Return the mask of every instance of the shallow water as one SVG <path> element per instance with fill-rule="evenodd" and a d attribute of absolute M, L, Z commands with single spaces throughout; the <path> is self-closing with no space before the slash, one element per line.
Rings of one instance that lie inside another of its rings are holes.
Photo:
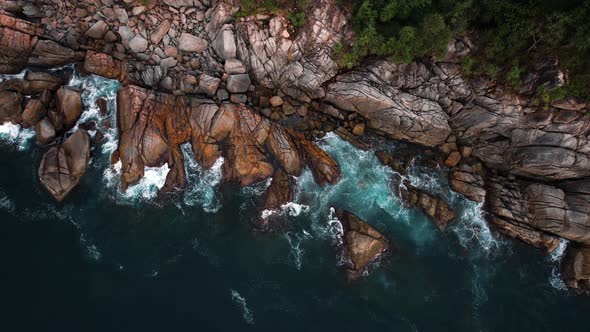
<path fill-rule="evenodd" d="M 93 149 L 91 165 L 80 184 L 61 205 L 53 201 L 38 182 L 36 170 L 44 149 L 36 147 L 31 132 L 3 124 L 0 128 L 0 219 L 3 225 L 0 241 L 5 305 L 2 323 L 10 327 L 7 331 L 28 329 L 69 331 L 254 330 L 317 331 L 348 330 L 426 331 L 439 330 L 490 331 L 554 330 L 587 331 L 585 317 L 590 307 L 590 299 L 568 294 L 558 276 L 559 253 L 548 257 L 527 246 L 500 238 L 486 227 L 481 207 L 448 190 L 444 171 L 413 167 L 407 177 L 416 186 L 443 194 L 457 210 L 460 219 L 443 234 L 418 211 L 402 207 L 391 186 L 392 170 L 379 164 L 373 153 L 358 150 L 331 134 L 318 143 L 341 163 L 343 177 L 338 184 L 321 188 L 314 183 L 309 170 L 297 179 L 296 198 L 279 212 L 288 222 L 284 230 L 274 234 L 261 234 L 251 231 L 250 223 L 258 217 L 260 200 L 269 181 L 245 188 L 220 184 L 222 160 L 210 170 L 204 170 L 193 161 L 189 146 L 183 146 L 189 185 L 185 192 L 172 195 L 157 195 L 168 171 L 167 165 L 146 170 L 146 178 L 123 194 L 118 188 L 120 167 L 109 165 L 110 152 L 116 147 L 116 130 L 108 131 L 105 145 Z M 330 212 L 332 206 L 349 209 L 383 232 L 396 245 L 393 254 L 371 267 L 363 280 L 353 285 L 346 283 L 334 245 L 338 243 L 338 222 Z M 83 87 L 84 119 L 102 120 L 95 105 L 96 97 L 108 98 L 109 118 L 114 124 L 115 94 L 119 83 L 92 76 L 85 78 L 75 76 L 70 85 Z"/>

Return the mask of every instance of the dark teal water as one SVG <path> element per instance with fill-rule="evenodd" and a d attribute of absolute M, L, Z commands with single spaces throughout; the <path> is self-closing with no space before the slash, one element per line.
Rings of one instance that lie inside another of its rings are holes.
<path fill-rule="evenodd" d="M 155 193 L 166 175 L 166 168 L 148 170 L 146 178 L 125 195 L 117 191 L 117 170 L 108 166 L 109 153 L 117 139 L 111 131 L 110 143 L 93 150 L 91 166 L 80 184 L 62 204 L 55 203 L 41 187 L 35 172 L 43 151 L 26 138 L 26 131 L 8 133 L 10 126 L 0 126 L 0 212 L 1 320 L 2 331 L 207 331 L 273 330 L 294 331 L 431 331 L 435 330 L 472 331 L 587 331 L 586 315 L 590 307 L 590 298 L 568 294 L 557 279 L 558 256 L 548 257 L 525 245 L 502 239 L 487 229 L 479 207 L 448 191 L 443 170 L 412 169 L 410 180 L 417 186 L 444 193 L 461 214 L 459 222 L 442 234 L 421 213 L 401 207 L 389 184 L 394 173 L 380 165 L 372 153 L 359 151 L 332 134 L 319 143 L 342 165 L 343 179 L 337 186 L 318 188 L 307 171 L 298 181 L 295 203 L 283 210 L 288 226 L 275 234 L 262 234 L 251 231 L 250 223 L 257 217 L 259 202 L 266 183 L 245 189 L 219 184 L 219 168 L 205 172 L 194 163 L 187 164 L 190 186 L 184 194 L 159 197 Z M 339 266 L 329 208 L 333 206 L 349 209 L 379 229 L 396 245 L 395 253 L 380 262 L 357 284 L 347 283 Z M 112 112 L 117 83 L 92 77 L 71 82 L 87 88 L 84 97 L 87 118 L 98 116 L 92 102 L 99 96 L 109 97 Z"/>

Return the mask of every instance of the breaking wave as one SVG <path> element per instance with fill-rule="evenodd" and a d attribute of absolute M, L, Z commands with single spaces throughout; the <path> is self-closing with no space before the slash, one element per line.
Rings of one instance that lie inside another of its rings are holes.
<path fill-rule="evenodd" d="M 205 212 L 214 213 L 218 211 L 222 205 L 216 189 L 217 185 L 221 182 L 222 176 L 222 168 L 224 161 L 223 157 L 218 158 L 212 167 L 206 170 L 201 167 L 194 156 L 190 143 L 186 143 L 181 146 L 181 150 L 184 156 L 185 162 L 185 169 L 187 180 L 187 187 L 184 194 L 184 203 L 189 206 L 201 206 Z"/>
<path fill-rule="evenodd" d="M 18 151 L 25 151 L 30 147 L 32 139 L 35 137 L 35 132 L 32 127 L 26 128 L 21 128 L 21 126 L 10 122 L 4 122 L 0 127 L 0 142 L 10 145 L 15 146 Z"/>
<path fill-rule="evenodd" d="M 233 289 L 231 289 L 231 297 L 233 302 L 237 305 L 238 305 L 242 312 L 242 316 L 245 322 L 249 324 L 254 324 L 254 316 L 252 311 L 248 308 L 247 303 L 245 298 L 241 296 L 239 292 Z"/>
<path fill-rule="evenodd" d="M 167 163 L 160 167 L 144 167 L 144 175 L 136 184 L 129 186 L 125 192 L 120 189 L 121 165 L 121 161 L 119 161 L 105 170 L 103 174 L 107 184 L 107 187 L 114 191 L 116 196 L 114 200 L 116 203 L 133 204 L 150 201 L 157 197 L 159 190 L 164 186 L 167 174 L 170 170 Z"/>

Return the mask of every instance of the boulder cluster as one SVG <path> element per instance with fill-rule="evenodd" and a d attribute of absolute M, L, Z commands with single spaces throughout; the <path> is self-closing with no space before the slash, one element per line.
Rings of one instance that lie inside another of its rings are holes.
<path fill-rule="evenodd" d="M 81 113 L 80 92 L 67 86 L 67 69 L 50 73 L 42 70 L 79 62 L 81 71 L 119 80 L 123 86 L 118 93 L 117 124 L 120 144 L 112 159 L 122 161 L 122 190 L 141 179 L 144 167 L 168 164 L 171 169 L 164 190 L 176 190 L 186 183 L 180 144 L 190 143 L 195 156 L 204 168 L 211 167 L 219 157 L 224 156 L 223 174 L 225 181 L 248 185 L 273 177 L 261 208 L 275 211 L 292 198 L 293 176 L 299 175 L 303 167 L 309 167 L 319 185 L 338 182 L 339 170 L 337 163 L 312 141 L 331 130 L 361 149 L 369 145 L 361 139 L 367 133 L 412 144 L 436 163 L 449 169 L 449 182 L 453 190 L 474 201 L 483 202 L 489 223 L 498 231 L 551 253 L 562 238 L 570 241 L 563 264 L 563 275 L 569 287 L 590 291 L 586 266 L 590 263 L 590 192 L 585 188 L 590 175 L 590 119 L 585 102 L 567 97 L 542 105 L 533 98 L 539 87 L 558 86 L 567 79 L 554 58 L 537 64 L 518 92 L 484 79 L 465 79 L 459 62 L 476 47 L 467 36 L 452 40 L 446 58 L 399 64 L 376 58 L 345 72 L 338 64 L 336 46 L 353 37 L 351 26 L 335 0 L 311 0 L 304 26 L 296 30 L 283 15 L 260 14 L 237 18 L 240 5 L 238 0 L 0 0 L 0 74 L 14 74 L 31 67 L 23 77 L 0 82 L 0 122 L 9 121 L 35 127 L 39 145 L 55 144 L 44 156 L 39 172 L 42 182 L 57 199 L 62 200 L 78 182 L 87 163 L 90 140 L 84 130 L 93 124 L 77 124 Z M 407 205 L 418 207 L 442 229 L 455 218 L 453 210 L 440 196 L 414 187 L 409 183 L 400 183 L 400 195 Z M 356 254 L 360 245 L 364 251 L 349 269 L 356 273 L 386 247 L 383 241 L 347 214 L 347 228 L 379 241 L 360 241 L 347 250 Z M 380 159 L 401 173 L 408 165 L 401 157 L 380 153 Z M 81 129 L 66 138 L 76 126 Z"/>

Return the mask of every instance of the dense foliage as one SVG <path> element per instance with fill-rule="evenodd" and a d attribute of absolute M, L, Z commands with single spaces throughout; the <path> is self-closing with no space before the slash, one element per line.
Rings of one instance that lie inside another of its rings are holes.
<path fill-rule="evenodd" d="M 478 36 L 479 53 L 464 60 L 463 69 L 469 75 L 484 75 L 501 80 L 517 88 L 532 63 L 540 59 L 555 56 L 559 59 L 562 67 L 568 72 L 569 84 L 558 91 L 552 91 L 550 95 L 557 96 L 565 94 L 586 98 L 590 97 L 590 6 L 590 0 L 385 0 L 363 0 L 347 4 L 352 8 L 356 39 L 348 45 L 338 45 L 337 49 L 343 66 L 351 67 L 370 55 L 388 56 L 397 62 L 408 62 L 424 56 L 440 56 L 444 54 L 448 41 L 453 36 L 473 30 Z"/>

